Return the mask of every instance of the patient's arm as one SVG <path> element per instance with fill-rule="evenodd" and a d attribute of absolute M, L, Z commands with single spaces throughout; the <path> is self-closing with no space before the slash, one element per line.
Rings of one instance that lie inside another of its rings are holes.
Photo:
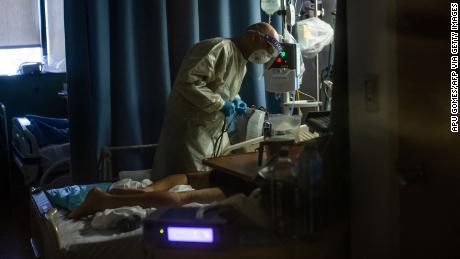
<path fill-rule="evenodd" d="M 223 199 L 226 197 L 219 188 L 207 188 L 199 190 L 180 192 L 165 192 L 159 191 L 122 195 L 106 193 L 94 187 L 88 194 L 84 202 L 69 214 L 69 218 L 79 218 L 105 209 L 109 209 L 127 206 L 140 206 L 144 208 L 159 207 L 169 207 L 180 206 L 192 202 L 207 203 Z"/>

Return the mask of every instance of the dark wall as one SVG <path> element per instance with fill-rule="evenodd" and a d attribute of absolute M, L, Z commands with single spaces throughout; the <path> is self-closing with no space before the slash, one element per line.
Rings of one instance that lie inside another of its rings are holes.
<path fill-rule="evenodd" d="M 61 117 L 67 116 L 66 100 L 58 96 L 58 91 L 62 90 L 63 84 L 66 80 L 66 74 L 40 74 L 38 75 L 30 75 L 4 76 L 0 77 L 0 102 L 4 103 L 7 109 L 8 123 L 10 123 L 12 117 L 18 116 L 22 116 L 26 114 L 34 114 L 46 116 Z"/>

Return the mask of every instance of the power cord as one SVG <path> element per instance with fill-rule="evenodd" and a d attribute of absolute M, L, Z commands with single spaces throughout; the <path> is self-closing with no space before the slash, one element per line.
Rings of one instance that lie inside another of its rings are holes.
<path fill-rule="evenodd" d="M 214 143 L 213 144 L 213 157 L 217 157 L 219 155 L 219 151 L 221 148 L 224 134 L 226 133 L 224 132 L 228 132 L 228 130 L 234 121 L 237 116 L 238 118 L 238 115 L 234 115 L 230 122 L 228 123 L 228 127 L 226 119 L 224 119 L 224 123 L 222 126 L 221 132 Z"/>

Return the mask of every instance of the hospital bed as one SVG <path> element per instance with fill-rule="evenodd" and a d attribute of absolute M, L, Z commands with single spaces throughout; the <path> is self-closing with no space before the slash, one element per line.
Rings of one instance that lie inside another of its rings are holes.
<path fill-rule="evenodd" d="M 146 251 L 143 239 L 143 230 L 140 224 L 128 230 L 112 229 L 98 230 L 91 227 L 91 218 L 85 218 L 78 220 L 70 220 L 65 217 L 66 211 L 53 206 L 50 204 L 42 189 L 33 189 L 31 203 L 31 237 L 30 242 L 36 258 L 77 259 L 85 258 L 90 259 L 95 258 L 127 259 L 136 258 L 136 259 L 151 258 L 150 253 Z M 198 203 L 185 206 L 204 206 Z M 147 213 L 152 212 L 155 208 L 150 208 Z"/>
<path fill-rule="evenodd" d="M 142 234 L 142 227 L 123 233 L 114 230 L 96 231 L 88 227 L 88 221 L 82 220 L 74 221 L 65 219 L 65 212 L 49 204 L 42 189 L 33 189 L 31 203 L 31 244 L 36 256 L 42 258 L 149 258 L 149 251 L 145 250 Z M 145 145 L 104 148 L 101 153 L 100 172 L 99 179 L 106 181 L 113 181 L 125 177 L 141 179 L 149 174 L 149 170 L 138 170 L 139 168 L 125 168 L 116 161 L 121 156 L 126 157 L 131 152 L 137 152 L 148 160 L 143 162 L 145 166 L 140 168 L 147 168 L 151 166 L 156 145 Z M 230 154 L 239 149 L 252 149 L 258 147 L 263 138 L 259 137 L 229 147 L 224 153 Z M 301 126 L 299 132 L 302 138 L 313 138 L 317 136 L 309 132 L 305 126 Z"/>
<path fill-rule="evenodd" d="M 70 143 L 55 144 L 39 147 L 36 137 L 32 133 L 27 126 L 32 123 L 25 117 L 14 117 L 12 120 L 12 138 L 13 160 L 23 175 L 25 185 L 28 186 L 35 184 L 40 186 L 48 182 L 57 177 L 57 174 L 63 174 L 68 173 L 70 166 Z"/>
<path fill-rule="evenodd" d="M 118 233 L 115 231 L 95 231 L 90 229 L 87 221 L 80 220 L 76 221 L 66 219 L 63 211 L 51 206 L 46 212 L 42 209 L 44 205 L 42 190 L 37 192 L 33 195 L 39 197 L 36 199 L 32 199 L 31 214 L 31 244 L 36 258 L 54 258 L 58 259 L 83 258 L 148 258 L 143 254 L 142 241 L 142 231 L 140 228 L 126 233 Z"/>
<path fill-rule="evenodd" d="M 131 231 L 123 232 L 116 230 L 95 230 L 91 228 L 88 219 L 78 220 L 70 220 L 65 217 L 66 211 L 50 204 L 48 199 L 44 192 L 46 187 L 40 188 L 32 188 L 31 211 L 31 236 L 30 243 L 36 258 L 54 258 L 58 259 L 89 258 L 150 258 L 145 251 L 142 239 L 142 228 L 137 228 Z M 149 170 L 135 170 L 129 171 L 131 168 L 121 165 L 117 159 L 130 154 L 137 153 L 139 157 L 149 157 L 148 161 L 144 160 L 145 165 L 151 166 L 156 145 L 151 144 L 147 145 L 141 145 L 104 148 L 101 153 L 100 172 L 100 176 L 106 180 L 114 181 L 124 177 L 133 178 L 139 180 L 150 174 Z M 54 185 L 53 188 L 64 187 Z"/>

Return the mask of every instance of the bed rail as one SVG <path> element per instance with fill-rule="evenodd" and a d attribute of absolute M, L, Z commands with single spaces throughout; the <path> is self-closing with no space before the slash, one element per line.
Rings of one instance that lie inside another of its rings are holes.
<path fill-rule="evenodd" d="M 38 188 L 32 188 L 31 192 L 32 196 L 31 203 L 31 236 L 30 243 L 34 252 L 35 258 L 64 258 L 63 248 L 58 235 L 59 231 L 56 220 L 58 210 L 53 207 L 47 198 L 42 189 Z"/>
<path fill-rule="evenodd" d="M 257 151 L 255 150 L 259 148 L 261 142 L 263 142 L 264 138 L 265 137 L 261 136 L 238 143 L 231 145 L 227 147 L 223 150 L 222 155 L 227 155 L 231 154 L 235 152 L 252 152 Z M 311 133 L 307 125 L 300 125 L 300 126 L 297 132 L 295 139 L 296 142 L 303 142 L 319 137 L 319 133 Z"/>
<path fill-rule="evenodd" d="M 13 159 L 15 163 L 23 174 L 25 183 L 26 186 L 31 184 L 38 179 L 39 171 L 39 166 L 40 158 L 38 150 L 38 145 L 37 141 L 35 137 L 27 128 L 28 125 L 30 125 L 30 121 L 24 117 L 13 117 L 12 120 L 12 139 Z"/>
<path fill-rule="evenodd" d="M 0 103 L 0 151 L 3 155 L 1 156 L 5 158 L 6 170 L 7 172 L 9 193 L 10 197 L 13 197 L 13 179 L 11 171 L 11 155 L 9 139 L 7 118 L 6 111 L 6 106 L 2 103 Z"/>
<path fill-rule="evenodd" d="M 34 135 L 28 130 L 27 126 L 30 125 L 30 121 L 24 117 L 14 117 L 12 120 L 12 144 L 15 150 L 20 154 L 23 159 L 35 159 L 39 158 L 39 148 L 38 143 Z"/>

